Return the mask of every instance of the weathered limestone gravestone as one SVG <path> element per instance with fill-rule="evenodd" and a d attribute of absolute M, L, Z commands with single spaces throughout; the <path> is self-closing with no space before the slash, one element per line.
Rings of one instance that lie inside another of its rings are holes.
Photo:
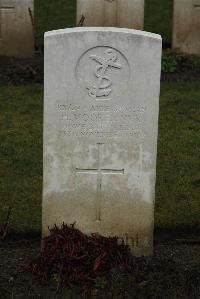
<path fill-rule="evenodd" d="M 33 0 L 0 0 L 0 55 L 20 57 L 29 57 L 33 56 L 34 52 L 34 45 L 33 22 L 34 8 L 34 4 Z"/>
<path fill-rule="evenodd" d="M 161 39 L 159 35 L 129 29 L 103 28 L 80 28 L 59 30 L 46 33 L 45 38 L 45 97 L 44 120 L 44 178 L 43 201 L 43 235 L 48 234 L 48 226 L 59 225 L 63 222 L 70 224 L 76 222 L 78 227 L 86 233 L 92 233 L 97 232 L 104 235 L 117 235 L 130 245 L 136 255 L 147 255 L 152 253 L 154 202 L 154 192 L 156 173 L 156 162 L 161 56 Z"/>
<path fill-rule="evenodd" d="M 115 27 L 119 27 L 139 29 L 143 29 L 144 11 L 144 0 L 77 0 L 77 24 L 83 15 L 85 18 L 84 22 L 84 26 L 100 26 Z"/>
<path fill-rule="evenodd" d="M 173 37 L 173 48 L 181 51 L 186 53 L 195 54 L 200 54 L 200 0 L 174 0 L 174 4 Z"/>

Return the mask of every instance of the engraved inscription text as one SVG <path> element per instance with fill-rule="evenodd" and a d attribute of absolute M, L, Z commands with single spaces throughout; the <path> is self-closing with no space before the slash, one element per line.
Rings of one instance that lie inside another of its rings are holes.
<path fill-rule="evenodd" d="M 94 104 L 86 107 L 72 104 L 71 102 L 67 104 L 58 104 L 58 109 L 60 116 L 61 127 L 60 130 L 64 135 L 78 137 L 97 137 L 101 138 L 122 137 L 142 137 L 142 131 L 144 118 L 144 114 L 146 110 L 146 107 L 142 105 L 118 106 L 108 105 L 100 105 Z"/>

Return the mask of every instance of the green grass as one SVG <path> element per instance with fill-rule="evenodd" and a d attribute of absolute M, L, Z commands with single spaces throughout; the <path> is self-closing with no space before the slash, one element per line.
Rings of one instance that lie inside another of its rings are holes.
<path fill-rule="evenodd" d="M 160 105 L 159 137 L 158 148 L 157 180 L 156 193 L 156 227 L 172 228 L 200 224 L 200 202 L 199 198 L 200 190 L 200 176 L 199 172 L 200 166 L 199 152 L 200 144 L 200 86 L 199 82 L 195 82 L 185 83 L 162 83 Z M 26 86 L 16 86 L 10 85 L 0 86 L 0 105 L 1 113 L 0 124 L 1 128 L 0 133 L 0 162 L 1 166 L 0 171 L 0 223 L 2 223 L 7 211 L 8 206 L 13 207 L 12 217 L 11 221 L 12 229 L 19 231 L 40 230 L 41 224 L 42 180 L 42 124 L 43 102 L 43 86 L 34 84 Z"/>
<path fill-rule="evenodd" d="M 187 83 L 162 83 L 159 131 L 157 175 L 156 210 L 156 225 L 160 227 L 174 227 L 200 224 L 200 202 L 199 198 L 200 190 L 200 175 L 199 171 L 200 167 L 199 151 L 200 145 L 200 86 L 199 82 Z"/>
<path fill-rule="evenodd" d="M 43 36 L 45 31 L 75 26 L 76 22 L 76 0 L 50 0 L 46 1 L 36 0 L 35 3 L 35 16 L 36 36 L 36 40 L 38 44 L 43 44 Z M 173 0 L 146 0 L 145 5 L 145 15 L 144 30 L 152 32 L 161 34 L 165 43 L 170 43 L 171 41 L 172 24 Z"/>
<path fill-rule="evenodd" d="M 167 43 L 167 44 L 171 43 L 172 33 L 172 29 L 173 7 L 173 0 L 146 0 L 145 3 L 145 8 L 144 25 L 144 29 L 147 31 L 160 34 L 161 35 L 163 39 L 163 43 Z"/>
<path fill-rule="evenodd" d="M 0 220 L 1 224 L 7 212 L 8 205 L 13 208 L 12 215 L 12 228 L 20 231 L 29 230 L 39 230 L 41 221 L 41 201 L 42 179 L 42 109 L 43 102 L 42 97 L 42 89 L 41 85 L 17 86 L 0 86 L 0 107 L 1 113 L 0 124 L 1 128 L 0 133 L 0 162 L 1 166 L 0 171 Z"/>
<path fill-rule="evenodd" d="M 35 19 L 36 39 L 37 43 L 42 44 L 43 42 L 43 36 L 45 31 L 47 31 L 69 27 L 75 26 L 76 22 L 76 0 L 56 0 L 58 1 L 53 0 L 43 1 L 39 0 L 35 0 Z"/>

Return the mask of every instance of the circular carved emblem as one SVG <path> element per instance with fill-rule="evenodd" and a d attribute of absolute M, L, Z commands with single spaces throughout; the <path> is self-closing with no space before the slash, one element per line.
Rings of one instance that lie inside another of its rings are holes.
<path fill-rule="evenodd" d="M 129 65 L 127 60 L 123 54 L 117 50 L 110 47 L 102 46 L 93 48 L 84 53 L 79 60 L 76 69 L 76 75 L 80 85 L 85 91 L 89 97 L 95 100 L 110 100 L 122 94 L 127 89 L 130 76 L 130 70 Z"/>

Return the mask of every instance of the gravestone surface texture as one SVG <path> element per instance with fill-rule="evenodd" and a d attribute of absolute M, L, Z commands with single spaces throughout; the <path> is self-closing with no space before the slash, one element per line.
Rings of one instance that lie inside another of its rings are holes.
<path fill-rule="evenodd" d="M 200 54 L 200 0 L 174 0 L 174 6 L 173 29 L 173 49 L 179 50 L 179 51 L 191 54 Z"/>
<path fill-rule="evenodd" d="M 135 255 L 147 255 L 152 253 L 154 201 L 154 193 L 156 173 L 156 160 L 159 102 L 161 51 L 161 39 L 159 35 L 128 29 L 84 27 L 86 28 L 64 29 L 45 33 L 45 87 L 44 122 L 44 168 L 43 203 L 43 235 L 48 235 L 48 226 L 59 225 L 63 222 L 70 224 L 76 222 L 78 228 L 87 233 L 97 232 L 106 236 L 117 235 L 130 245 Z"/>
<path fill-rule="evenodd" d="M 143 28 L 144 14 L 144 0 L 77 0 L 77 22 L 78 24 L 83 14 L 85 18 L 83 26 L 107 26 L 141 29 Z"/>
<path fill-rule="evenodd" d="M 0 55 L 5 56 L 10 56 L 26 58 L 34 55 L 34 36 L 33 27 L 34 5 L 34 0 L 0 0 Z"/>

